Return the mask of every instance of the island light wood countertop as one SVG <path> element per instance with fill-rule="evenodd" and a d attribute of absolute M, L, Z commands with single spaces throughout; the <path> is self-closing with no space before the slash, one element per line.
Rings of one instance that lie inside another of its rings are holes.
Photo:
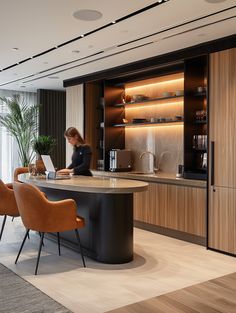
<path fill-rule="evenodd" d="M 18 176 L 20 181 L 32 184 L 36 186 L 41 187 L 57 189 L 63 190 L 83 192 L 94 193 L 100 193 L 123 194 L 127 194 L 144 191 L 148 189 L 148 183 L 142 181 L 125 179 L 105 177 L 100 177 L 78 176 L 73 176 L 69 179 L 57 180 L 47 179 L 43 176 L 30 177 L 29 174 L 22 174 Z"/>

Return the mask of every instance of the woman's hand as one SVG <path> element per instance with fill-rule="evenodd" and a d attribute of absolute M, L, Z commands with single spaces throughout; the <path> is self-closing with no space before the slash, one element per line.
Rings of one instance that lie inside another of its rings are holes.
<path fill-rule="evenodd" d="M 58 171 L 57 170 L 57 174 L 64 175 L 70 175 L 68 174 L 73 173 L 73 169 L 69 169 L 65 168 L 66 169 L 62 169 Z"/>

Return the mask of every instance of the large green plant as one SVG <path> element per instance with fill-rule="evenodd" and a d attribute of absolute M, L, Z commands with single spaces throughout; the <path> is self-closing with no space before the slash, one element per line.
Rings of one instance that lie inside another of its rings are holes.
<path fill-rule="evenodd" d="M 49 154 L 52 150 L 55 144 L 55 139 L 50 136 L 46 136 L 40 135 L 42 136 L 38 136 L 38 138 L 34 140 L 33 147 L 34 151 L 39 155 L 45 155 Z"/>
<path fill-rule="evenodd" d="M 28 105 L 25 100 L 18 95 L 13 96 L 8 98 L 4 97 L 0 97 L 1 105 L 5 105 L 7 114 L 0 115 L 0 125 L 6 128 L 8 132 L 11 136 L 15 138 L 18 145 L 18 152 L 22 167 L 23 166 L 28 166 L 29 163 L 31 163 L 33 156 L 33 152 L 32 146 L 38 131 L 38 121 L 39 105 Z"/>

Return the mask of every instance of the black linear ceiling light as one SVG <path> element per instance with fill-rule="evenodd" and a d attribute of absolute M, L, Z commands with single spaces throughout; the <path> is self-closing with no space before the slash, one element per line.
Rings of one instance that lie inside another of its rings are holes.
<path fill-rule="evenodd" d="M 0 72 L 4 71 L 31 60 L 46 54 L 59 48 L 81 39 L 97 32 L 121 22 L 135 16 L 144 12 L 152 9 L 169 1 L 171 0 L 160 0 L 150 5 L 138 10 L 131 13 L 118 19 L 93 30 L 87 33 L 82 34 L 70 40 L 53 47 L 28 58 L 20 61 L 16 63 L 1 69 L 0 68 Z M 92 18 L 92 15 L 87 13 L 87 20 L 89 19 L 88 18 Z M 98 16 L 100 12 L 96 11 L 97 12 L 93 17 L 93 19 L 97 13 L 97 16 Z M 73 14 L 78 15 L 78 11 Z M 93 11 L 91 10 L 82 10 L 85 11 Z"/>

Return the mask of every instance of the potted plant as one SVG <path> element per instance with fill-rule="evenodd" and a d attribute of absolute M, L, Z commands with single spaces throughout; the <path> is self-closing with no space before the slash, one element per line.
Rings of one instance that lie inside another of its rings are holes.
<path fill-rule="evenodd" d="M 55 145 L 55 139 L 50 136 L 41 135 L 33 141 L 33 148 L 37 155 L 36 166 L 38 174 L 39 173 L 43 174 L 45 171 L 44 163 L 43 162 L 41 158 L 41 155 L 49 155 Z"/>
<path fill-rule="evenodd" d="M 33 142 L 38 131 L 38 121 L 39 105 L 31 105 L 27 104 L 24 98 L 20 97 L 20 95 L 15 95 L 12 97 L 0 97 L 1 103 L 0 104 L 6 106 L 6 113 L 0 116 L 0 125 L 6 128 L 8 132 L 11 136 L 15 138 L 18 146 L 18 152 L 21 166 L 26 167 L 30 163 L 34 156 L 32 146 Z"/>

